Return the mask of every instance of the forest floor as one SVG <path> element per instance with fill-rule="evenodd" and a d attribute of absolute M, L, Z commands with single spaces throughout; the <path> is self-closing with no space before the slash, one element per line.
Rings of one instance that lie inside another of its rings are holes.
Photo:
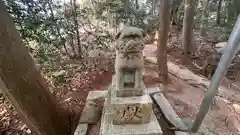
<path fill-rule="evenodd" d="M 172 66 L 169 66 L 169 74 L 171 82 L 169 86 L 170 91 L 165 94 L 166 97 L 172 105 L 178 115 L 182 118 L 191 117 L 193 120 L 198 111 L 207 87 L 202 85 L 197 80 L 201 79 L 208 81 L 197 68 L 191 64 L 183 64 L 182 62 L 183 56 L 181 44 L 180 33 L 173 28 L 171 36 L 168 45 L 168 60 Z M 85 100 L 89 91 L 96 90 L 106 90 L 111 81 L 113 73 L 114 75 L 113 63 L 105 60 L 99 60 L 97 67 L 89 67 L 91 70 L 87 69 L 83 72 L 76 73 L 70 80 L 70 84 L 67 84 L 63 87 L 56 89 L 53 93 L 62 104 L 80 114 L 85 104 Z M 228 100 L 227 109 L 220 109 L 219 106 L 213 105 L 210 109 L 207 116 L 204 121 L 204 124 L 211 133 L 218 135 L 237 135 L 235 129 L 229 128 L 229 123 L 225 121 L 229 113 L 237 114 L 235 110 L 231 109 L 233 104 L 239 104 L 240 100 L 240 92 L 237 83 L 224 79 L 222 83 L 223 87 L 228 90 L 227 92 L 223 90 L 220 94 L 223 99 Z M 0 99 L 0 135 L 34 135 L 20 119 L 16 112 L 8 101 L 1 94 Z M 147 44 L 144 50 L 144 54 L 147 59 L 145 63 L 144 82 L 147 87 L 159 87 L 159 79 L 157 76 L 157 67 L 155 55 L 156 49 L 156 44 Z M 201 39 L 196 33 L 196 45 L 206 46 L 200 50 L 199 57 L 194 61 L 200 65 L 201 65 L 208 54 L 211 54 L 211 50 L 213 43 L 207 40 Z M 97 135 L 99 130 L 100 122 L 92 127 L 89 133 L 91 135 Z M 189 74 L 196 77 L 194 78 L 186 79 Z M 180 72 L 174 72 L 178 66 Z M 149 62 L 148 58 L 153 59 Z M 240 115 L 236 115 L 238 119 Z M 91 69 L 96 68 L 96 71 Z M 232 87 L 234 83 L 234 88 Z"/>

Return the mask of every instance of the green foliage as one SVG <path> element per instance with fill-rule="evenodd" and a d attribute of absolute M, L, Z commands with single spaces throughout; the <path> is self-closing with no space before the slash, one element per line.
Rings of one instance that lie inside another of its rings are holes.
<path fill-rule="evenodd" d="M 64 47 L 66 52 L 70 56 L 85 55 L 85 53 L 81 54 L 76 53 L 81 48 L 87 52 L 89 48 L 103 48 L 106 50 L 107 47 L 112 40 L 111 35 L 108 30 L 111 27 L 115 28 L 118 27 L 118 24 L 124 22 L 124 23 L 140 27 L 146 29 L 149 23 L 153 25 L 157 18 L 153 16 L 151 10 L 145 10 L 146 7 L 153 5 L 149 0 L 145 3 L 141 3 L 141 1 L 137 0 L 121 0 L 117 1 L 113 0 L 108 0 L 98 1 L 96 0 L 86 1 L 84 6 L 77 5 L 76 11 L 74 8 L 74 0 L 72 0 L 68 3 L 61 3 L 64 1 L 58 0 L 39 0 L 41 1 L 35 0 L 30 1 L 18 0 L 5 0 L 8 10 L 13 19 L 20 34 L 22 38 L 27 46 L 33 42 L 37 44 L 37 47 L 33 48 L 31 47 L 30 53 L 34 52 L 33 57 L 40 57 L 40 62 L 47 61 L 51 61 L 54 59 L 55 55 L 59 55 L 59 50 Z M 89 43 L 89 41 L 85 42 L 84 36 L 80 31 L 80 37 L 77 36 L 77 31 L 84 29 L 87 25 L 89 30 L 99 33 L 105 33 L 105 36 L 97 36 L 94 40 Z M 65 41 L 69 40 L 69 37 L 73 38 L 70 44 L 74 44 L 71 48 L 73 54 L 67 50 L 66 43 Z M 76 29 L 75 14 L 77 14 L 77 18 L 78 24 L 80 28 Z M 75 46 L 79 37 L 81 40 L 80 47 Z M 92 45 L 97 44 L 97 47 L 89 46 L 90 43 Z M 101 21 L 101 28 L 98 28 L 100 23 Z M 98 30 L 94 31 L 94 26 Z M 145 4 L 148 6 L 139 6 Z M 58 51 L 52 51 L 57 49 Z"/>
<path fill-rule="evenodd" d="M 26 45 L 28 45 L 33 42 L 37 44 L 36 48 L 30 48 L 35 50 L 33 56 L 36 57 L 40 57 L 41 61 L 51 61 L 54 59 L 54 55 L 58 55 L 58 53 L 54 54 L 57 48 L 61 48 L 64 43 L 62 39 L 65 36 L 70 33 L 75 34 L 74 32 L 73 23 L 70 22 L 69 16 L 63 16 L 65 15 L 63 10 L 61 10 L 65 8 L 58 2 L 54 3 L 50 0 L 39 0 L 41 1 L 35 0 L 31 1 L 15 0 L 6 0 L 5 3 L 7 7 L 9 12 L 12 17 L 19 32 Z M 34 52 L 31 49 L 30 52 Z"/>
<path fill-rule="evenodd" d="M 122 22 L 129 25 L 140 27 L 144 29 L 146 29 L 147 25 L 152 21 L 157 21 L 153 18 L 157 17 L 152 15 L 152 10 L 151 12 L 152 7 L 150 10 L 146 10 L 146 8 L 147 6 L 149 6 L 151 5 L 151 1 L 147 1 L 146 3 L 140 3 L 142 1 L 136 0 L 138 1 L 125 0 L 121 0 L 117 1 L 113 0 L 104 0 L 106 1 L 97 2 L 95 3 L 96 11 L 98 11 L 96 14 L 97 19 L 102 19 L 106 21 L 112 21 L 107 17 L 112 15 L 114 17 L 110 19 L 113 19 L 116 23 L 117 24 L 122 23 Z M 139 7 L 140 4 L 146 6 L 146 7 L 142 6 L 144 7 Z"/>

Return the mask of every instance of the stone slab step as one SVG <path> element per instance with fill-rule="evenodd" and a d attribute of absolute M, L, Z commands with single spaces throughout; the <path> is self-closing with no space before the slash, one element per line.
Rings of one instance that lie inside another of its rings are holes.
<path fill-rule="evenodd" d="M 188 130 L 188 129 L 184 123 L 183 123 L 181 119 L 176 113 L 171 105 L 168 101 L 164 96 L 162 93 L 158 93 L 154 95 L 153 96 L 153 97 L 156 102 L 160 108 L 163 113 L 165 117 L 175 128 L 183 130 Z"/>
<path fill-rule="evenodd" d="M 107 95 L 108 91 L 106 90 L 94 90 L 96 91 L 91 91 L 89 92 L 87 97 L 87 101 L 102 100 L 104 100 Z"/>
<path fill-rule="evenodd" d="M 86 135 L 87 134 L 88 124 L 78 124 L 78 125 L 75 130 L 74 135 Z"/>

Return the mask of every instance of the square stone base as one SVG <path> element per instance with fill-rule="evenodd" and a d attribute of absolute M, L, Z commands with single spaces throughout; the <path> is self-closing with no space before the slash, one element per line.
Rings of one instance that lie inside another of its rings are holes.
<path fill-rule="evenodd" d="M 113 91 L 111 97 L 110 106 L 112 107 L 113 111 L 113 124 L 136 124 L 145 123 L 149 122 L 152 110 L 152 101 L 149 95 L 147 94 L 142 95 L 144 96 L 126 97 L 116 97 L 116 96 Z"/>
<path fill-rule="evenodd" d="M 138 96 L 142 96 L 143 94 L 143 89 L 137 88 L 139 89 L 135 88 L 123 88 L 119 90 L 116 90 L 116 96 L 119 97 L 127 97 Z"/>
<path fill-rule="evenodd" d="M 136 124 L 128 124 L 118 125 L 114 125 L 112 119 L 113 119 L 112 110 L 113 112 L 112 108 L 108 107 L 110 108 L 107 107 L 107 102 L 105 102 L 101 123 L 100 131 L 100 135 L 162 135 L 163 133 L 162 129 L 161 128 L 153 111 L 151 111 L 150 119 L 148 123 Z"/>

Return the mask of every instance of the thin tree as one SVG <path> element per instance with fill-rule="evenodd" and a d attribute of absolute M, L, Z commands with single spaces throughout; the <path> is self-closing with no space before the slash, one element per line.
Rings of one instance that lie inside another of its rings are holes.
<path fill-rule="evenodd" d="M 221 14 L 222 0 L 219 0 L 217 6 L 217 10 L 216 23 L 218 25 L 220 25 L 221 15 Z"/>
<path fill-rule="evenodd" d="M 202 22 L 200 26 L 200 34 L 201 36 L 205 36 L 206 32 L 205 30 L 206 30 L 208 23 L 208 14 L 209 16 L 208 9 L 210 0 L 206 0 L 204 4 L 204 8 L 202 12 L 202 20 L 201 18 Z"/>
<path fill-rule="evenodd" d="M 191 52 L 192 46 L 191 47 L 192 43 L 191 45 L 193 38 L 193 27 L 194 17 L 194 13 L 193 0 L 185 0 L 184 16 L 183 23 L 183 39 L 184 53 L 186 58 L 185 58 L 186 60 L 188 56 Z"/>
<path fill-rule="evenodd" d="M 131 13 L 129 9 L 130 1 L 129 0 L 125 0 L 124 3 L 124 10 L 125 22 L 126 20 L 125 24 L 131 24 L 131 20 L 130 22 L 131 18 L 130 20 Z"/>
<path fill-rule="evenodd" d="M 72 9 L 73 20 L 74 22 L 76 33 L 76 37 L 78 49 L 79 59 L 83 58 L 82 57 L 82 51 L 80 41 L 79 26 L 78 22 L 78 18 L 77 9 L 76 0 L 70 0 Z"/>
<path fill-rule="evenodd" d="M 76 58 L 78 53 L 76 47 L 75 49 L 74 40 L 74 34 L 72 33 L 74 33 L 73 29 L 70 29 L 72 28 L 68 25 L 66 25 L 67 29 L 66 33 L 68 34 L 68 39 L 69 37 L 68 41 L 69 39 L 69 44 L 70 44 L 72 52 L 73 52 L 73 56 L 71 57 Z M 69 25 L 71 23 L 72 22 L 68 20 L 69 16 L 68 17 L 67 2 L 66 4 L 65 0 L 64 1 L 64 15 L 65 13 L 64 17 L 67 18 L 66 21 Z"/>
<path fill-rule="evenodd" d="M 135 0 L 135 25 L 139 25 L 139 20 L 138 15 L 139 17 L 138 12 L 139 8 L 139 4 L 138 0 Z"/>
<path fill-rule="evenodd" d="M 166 52 L 168 36 L 169 28 L 169 23 L 170 18 L 169 9 L 169 5 L 168 0 L 160 0 L 160 19 L 159 30 L 159 34 L 157 50 L 157 58 L 159 69 L 159 76 L 161 79 L 164 86 L 166 86 L 168 83 L 168 75 L 167 60 L 167 56 Z"/>
<path fill-rule="evenodd" d="M 47 2 L 49 7 L 51 18 L 51 20 L 54 26 L 56 27 L 57 35 L 60 40 L 60 44 L 63 45 L 64 48 L 68 56 L 71 57 L 71 55 L 68 51 L 67 47 L 66 46 L 66 42 L 64 41 L 66 41 L 62 36 L 60 31 L 60 27 L 59 26 L 56 22 L 53 10 L 53 7 L 52 6 L 54 5 L 52 0 L 48 0 Z"/>
<path fill-rule="evenodd" d="M 20 36 L 15 27 L 13 21 L 8 13 L 3 1 L 0 1 L 0 53 L 1 60 L 0 73 L 0 89 L 11 102 L 18 113 L 31 130 L 36 132 L 36 134 L 41 135 L 69 135 L 70 129 L 68 113 L 58 105 L 47 88 L 39 72 L 33 63 L 33 60 L 29 54 L 27 48 L 25 48 Z"/>

